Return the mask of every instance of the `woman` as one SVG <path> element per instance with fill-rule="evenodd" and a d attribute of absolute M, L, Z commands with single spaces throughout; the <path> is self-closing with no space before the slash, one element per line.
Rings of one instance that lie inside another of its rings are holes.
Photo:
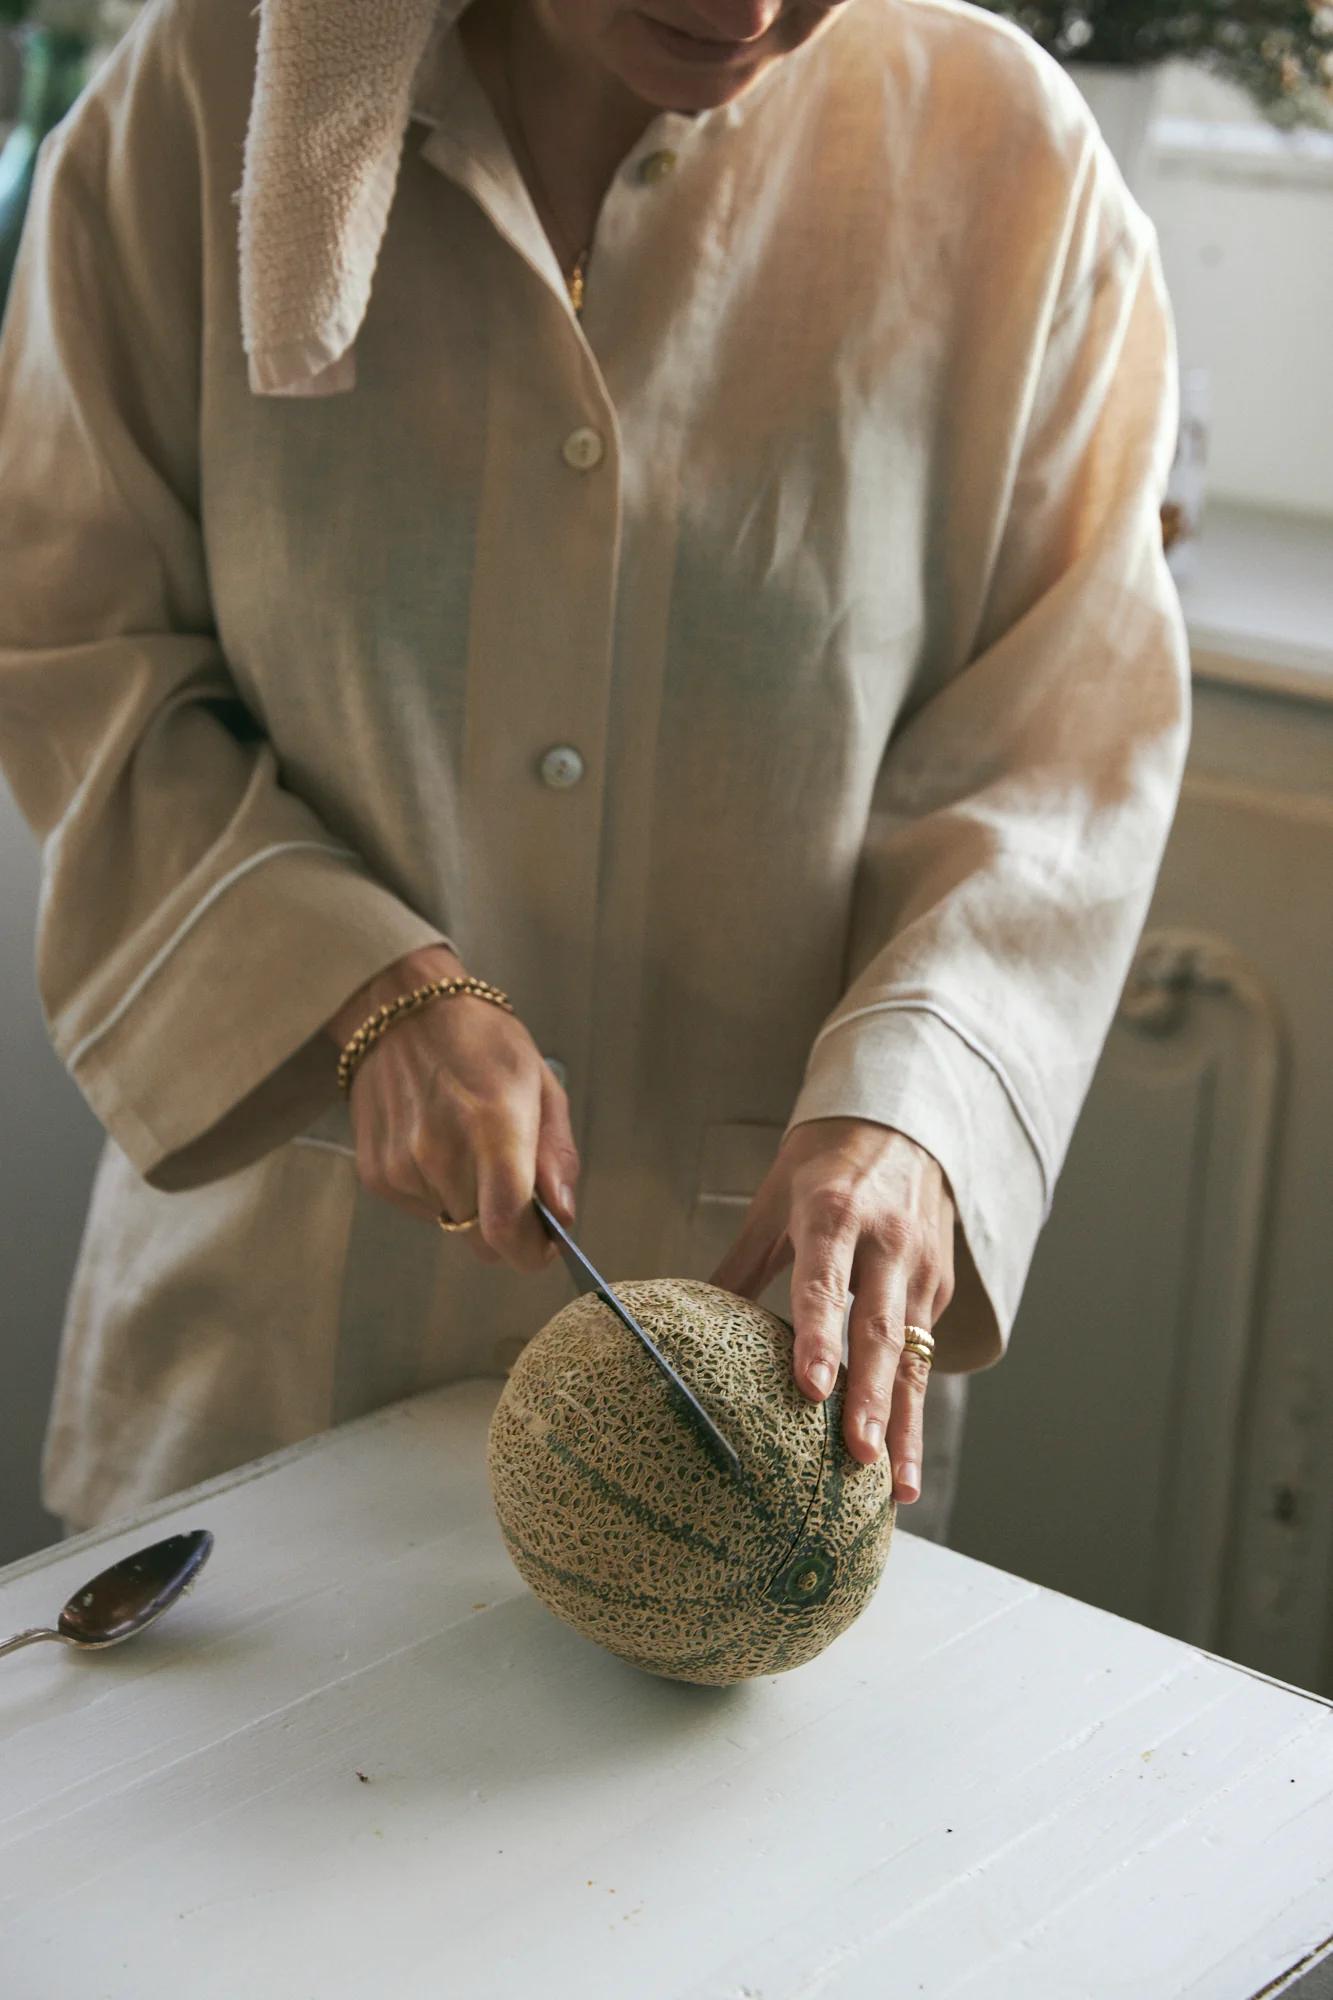
<path fill-rule="evenodd" d="M 1145 913 L 1178 790 L 1187 729 L 1189 657 L 1158 518 L 1177 427 L 1174 335 L 1155 242 L 1071 81 L 1016 28 L 953 0 L 702 0 L 640 11 L 614 0 L 507 0 L 367 6 L 245 0 L 154 0 L 44 152 L 0 354 L 0 750 L 46 856 L 37 968 L 53 1043 L 108 1131 L 69 1303 L 42 1492 L 71 1528 L 93 1524 L 426 1385 L 503 1369 L 570 1291 L 530 1200 L 534 1186 L 611 1278 L 693 1274 L 770 1302 L 794 1320 L 793 1377 L 811 1398 L 846 1352 L 845 1440 L 862 1462 L 889 1450 L 898 1497 L 934 1496 L 942 1534 L 967 1374 L 1001 1359 L 1037 1235 Z M 339 1091 L 337 1056 L 376 1009 L 429 982 L 467 974 L 501 989 L 446 992 L 392 1018 Z"/>

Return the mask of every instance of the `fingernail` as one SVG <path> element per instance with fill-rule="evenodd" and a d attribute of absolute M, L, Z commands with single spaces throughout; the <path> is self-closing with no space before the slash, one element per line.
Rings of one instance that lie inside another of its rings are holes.
<path fill-rule="evenodd" d="M 882 1445 L 884 1436 L 884 1426 L 875 1420 L 865 1425 L 864 1434 L 866 1441 L 877 1455 Z"/>
<path fill-rule="evenodd" d="M 904 1498 L 906 1489 L 917 1489 L 919 1485 L 919 1469 L 915 1463 L 908 1461 L 901 1465 L 898 1470 L 898 1476 L 895 1486 L 895 1493 L 899 1487 L 904 1489 Z"/>
<path fill-rule="evenodd" d="M 820 1395 L 827 1394 L 833 1382 L 833 1371 L 827 1362 L 820 1361 L 812 1365 L 809 1370 L 809 1379 Z"/>
<path fill-rule="evenodd" d="M 558 1193 L 560 1204 L 572 1215 L 574 1211 L 574 1193 L 569 1184 L 565 1183 L 559 1186 Z"/>

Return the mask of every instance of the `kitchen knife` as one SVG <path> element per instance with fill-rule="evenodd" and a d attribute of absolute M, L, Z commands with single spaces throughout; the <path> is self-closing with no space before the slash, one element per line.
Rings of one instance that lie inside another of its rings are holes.
<path fill-rule="evenodd" d="M 668 1378 L 678 1399 L 682 1400 L 688 1415 L 700 1430 L 714 1460 L 736 1477 L 742 1471 L 738 1454 L 721 1433 L 693 1394 L 637 1321 L 535 1192 L 532 1202 L 544 1225 L 555 1240 L 578 1293 L 593 1291 L 609 1306 L 623 1324 L 643 1345 L 658 1367 Z"/>

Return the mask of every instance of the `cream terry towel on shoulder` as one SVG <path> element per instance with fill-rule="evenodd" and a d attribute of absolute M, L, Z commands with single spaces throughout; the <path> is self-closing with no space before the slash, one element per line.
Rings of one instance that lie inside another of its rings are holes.
<path fill-rule="evenodd" d="M 438 20 L 443 30 L 461 12 L 467 0 L 261 0 L 257 56 L 239 201 L 241 323 L 251 389 L 257 394 L 320 395 L 351 389 L 355 380 L 353 343 L 365 313 L 397 177 L 417 73 Z"/>

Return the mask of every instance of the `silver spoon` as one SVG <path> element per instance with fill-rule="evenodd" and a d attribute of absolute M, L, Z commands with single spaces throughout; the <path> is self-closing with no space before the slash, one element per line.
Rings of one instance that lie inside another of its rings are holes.
<path fill-rule="evenodd" d="M 71 1596 L 59 1616 L 57 1629 L 32 1628 L 0 1645 L 0 1655 L 41 1640 L 63 1640 L 81 1649 L 104 1648 L 133 1636 L 162 1614 L 190 1586 L 212 1549 L 214 1537 L 208 1530 L 198 1530 L 173 1536 L 142 1549 L 99 1573 Z"/>

